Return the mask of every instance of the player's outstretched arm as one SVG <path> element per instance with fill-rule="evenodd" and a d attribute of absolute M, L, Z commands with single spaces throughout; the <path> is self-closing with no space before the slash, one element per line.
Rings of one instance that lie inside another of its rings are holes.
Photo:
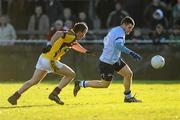
<path fill-rule="evenodd" d="M 140 55 L 129 49 L 123 45 L 122 46 L 121 42 L 115 42 L 115 47 L 120 50 L 120 51 L 125 53 L 128 54 L 137 61 L 140 61 L 142 58 Z"/>
<path fill-rule="evenodd" d="M 131 51 L 129 55 L 135 59 L 136 61 L 140 61 L 142 58 L 140 55 L 132 51 L 132 53 Z"/>
<path fill-rule="evenodd" d="M 87 49 L 86 49 L 77 42 L 73 43 L 73 44 L 71 48 L 76 51 L 82 53 L 86 53 Z"/>
<path fill-rule="evenodd" d="M 91 51 L 86 49 L 77 42 L 75 42 L 71 48 L 76 51 L 81 53 L 88 54 L 90 55 L 95 56 L 95 53 Z"/>

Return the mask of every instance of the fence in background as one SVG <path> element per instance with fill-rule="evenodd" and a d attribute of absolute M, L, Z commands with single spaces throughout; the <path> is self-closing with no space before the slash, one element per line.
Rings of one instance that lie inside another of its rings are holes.
<path fill-rule="evenodd" d="M 180 46 L 179 41 L 162 41 L 163 44 L 153 45 L 151 40 L 145 41 L 128 41 L 127 47 L 133 50 L 142 55 L 143 59 L 141 62 L 137 62 L 127 55 L 123 54 L 123 58 L 128 64 L 134 72 L 134 79 L 142 79 L 144 80 L 149 79 L 167 79 L 171 80 L 176 79 L 180 79 L 180 73 L 179 75 L 180 65 Z M 38 58 L 41 53 L 42 48 L 47 44 L 45 40 L 16 40 L 14 41 L 5 41 L 7 42 L 0 41 L 1 46 L 0 47 L 0 81 L 17 81 L 22 80 L 24 81 L 30 78 L 33 73 Z M 81 54 L 73 51 L 70 51 L 63 57 L 62 62 L 63 62 L 71 67 L 76 71 L 78 79 L 99 79 L 100 77 L 98 67 L 98 57 L 100 56 L 93 57 L 86 55 Z M 166 64 L 164 68 L 157 70 L 153 69 L 150 65 L 150 61 L 151 57 L 158 54 L 162 55 L 166 59 Z M 92 49 L 96 51 L 100 55 L 102 51 L 103 46 L 102 41 L 98 40 L 86 41 L 81 40 L 81 44 L 88 49 Z M 47 79 L 51 79 L 58 78 L 59 80 L 59 76 L 55 75 L 48 75 Z M 123 79 L 116 75 L 115 79 Z"/>

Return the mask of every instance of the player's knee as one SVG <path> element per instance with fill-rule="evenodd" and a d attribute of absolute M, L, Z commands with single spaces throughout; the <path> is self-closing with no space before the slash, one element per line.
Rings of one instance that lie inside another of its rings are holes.
<path fill-rule="evenodd" d="M 76 73 L 73 71 L 71 72 L 70 72 L 68 76 L 72 78 L 75 78 L 76 77 Z"/>
<path fill-rule="evenodd" d="M 127 71 L 126 77 L 132 78 L 133 77 L 133 73 L 134 72 L 130 71 L 128 73 Z"/>

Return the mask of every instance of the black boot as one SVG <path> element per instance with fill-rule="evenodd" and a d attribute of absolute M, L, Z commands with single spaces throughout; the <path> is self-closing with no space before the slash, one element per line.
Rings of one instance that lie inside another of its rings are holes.
<path fill-rule="evenodd" d="M 17 92 L 16 91 L 13 95 L 8 98 L 8 102 L 13 105 L 17 105 L 17 101 L 20 97 L 21 95 Z"/>
<path fill-rule="evenodd" d="M 61 89 L 60 89 L 57 87 L 56 87 L 49 96 L 49 99 L 56 102 L 57 104 L 64 105 L 64 102 L 60 100 L 60 98 L 58 96 L 59 92 L 60 94 Z"/>

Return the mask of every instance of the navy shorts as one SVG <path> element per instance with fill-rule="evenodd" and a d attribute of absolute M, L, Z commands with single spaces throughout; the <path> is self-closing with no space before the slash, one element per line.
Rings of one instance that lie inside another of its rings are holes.
<path fill-rule="evenodd" d="M 101 61 L 99 62 L 99 66 L 101 78 L 102 79 L 107 81 L 111 81 L 113 79 L 114 71 L 119 72 L 126 64 L 123 60 L 119 60 L 121 61 L 115 63 L 112 65 Z"/>

